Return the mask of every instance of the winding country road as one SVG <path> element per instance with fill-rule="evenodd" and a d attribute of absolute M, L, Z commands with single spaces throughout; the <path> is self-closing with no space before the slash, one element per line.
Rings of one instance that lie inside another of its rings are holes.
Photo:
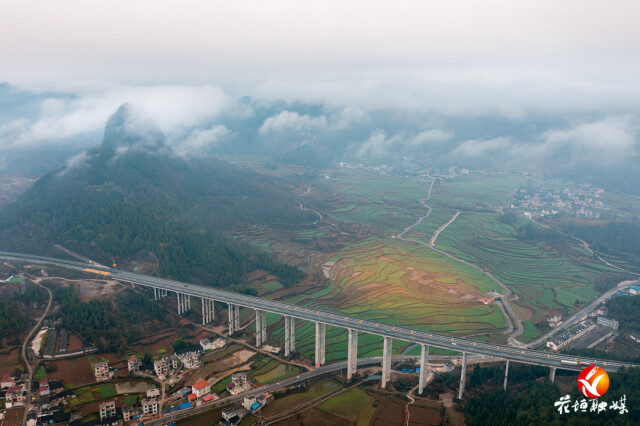
<path fill-rule="evenodd" d="M 439 249 L 428 243 L 417 240 L 405 238 L 405 234 L 428 218 L 432 209 L 427 203 L 431 196 L 435 180 L 433 177 L 429 176 L 432 180 L 426 199 L 419 202 L 428 210 L 426 214 L 418 219 L 414 224 L 407 227 L 396 237 L 402 241 L 412 242 L 424 246 L 443 255 L 448 257 L 453 260 L 471 267 L 477 270 L 489 278 L 501 287 L 505 292 L 502 298 L 502 302 L 500 306 L 508 325 L 508 330 L 510 333 L 508 340 L 512 346 L 522 346 L 522 343 L 515 339 L 524 332 L 524 328 L 522 322 L 518 319 L 509 303 L 508 298 L 512 293 L 509 287 L 497 278 L 491 273 L 478 266 L 467 261 L 456 257 L 449 253 Z M 457 213 L 446 225 L 450 224 L 457 217 Z"/>
<path fill-rule="evenodd" d="M 34 281 L 34 285 L 35 284 L 44 289 L 48 292 L 49 296 L 49 300 L 46 309 L 26 338 L 22 346 L 22 357 L 27 367 L 29 374 L 29 378 L 27 382 L 27 401 L 31 400 L 30 399 L 31 391 L 31 386 L 33 374 L 33 368 L 27 357 L 26 350 L 28 343 L 31 339 L 34 333 L 39 329 L 41 324 L 43 320 L 49 312 L 52 302 L 52 293 L 49 289 L 38 282 Z M 26 424 L 26 420 L 29 410 L 29 402 L 25 406 L 24 414 L 22 424 Z"/>
<path fill-rule="evenodd" d="M 458 209 L 456 212 L 449 221 L 442 225 L 435 231 L 430 240 L 429 245 L 433 248 L 437 239 L 440 233 L 446 229 L 450 224 L 454 222 L 461 212 Z"/>

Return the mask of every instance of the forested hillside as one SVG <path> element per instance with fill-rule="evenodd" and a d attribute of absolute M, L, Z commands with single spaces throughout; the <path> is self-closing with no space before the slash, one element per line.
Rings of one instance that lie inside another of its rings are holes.
<path fill-rule="evenodd" d="M 301 211 L 283 182 L 242 169 L 212 158 L 189 160 L 174 155 L 168 147 L 163 134 L 154 126 L 134 120 L 130 108 L 124 105 L 109 119 L 102 145 L 71 162 L 63 169 L 44 176 L 16 202 L 0 211 L 0 248 L 9 251 L 47 252 L 47 248 L 57 243 L 106 263 L 127 261 L 146 253 L 153 253 L 159 260 L 160 274 L 171 278 L 218 286 L 241 285 L 246 273 L 259 268 L 278 275 L 285 286 L 297 281 L 303 276 L 298 269 L 280 263 L 273 257 L 254 248 L 240 245 L 224 237 L 221 232 L 231 227 L 265 223 L 275 226 L 303 223 L 315 220 L 313 213 Z"/>

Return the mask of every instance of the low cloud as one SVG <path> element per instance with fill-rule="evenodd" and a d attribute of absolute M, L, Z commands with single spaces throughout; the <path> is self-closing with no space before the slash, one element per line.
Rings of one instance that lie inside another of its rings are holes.
<path fill-rule="evenodd" d="M 544 141 L 545 149 L 552 152 L 563 148 L 570 149 L 574 157 L 591 157 L 596 161 L 619 162 L 634 156 L 638 153 L 639 133 L 640 133 L 638 124 L 630 115 L 621 117 L 609 117 L 600 121 L 581 123 L 568 129 L 547 131 L 544 135 Z"/>
<path fill-rule="evenodd" d="M 7 147 L 22 147 L 61 141 L 73 137 L 92 134 L 101 134 L 108 117 L 123 103 L 131 103 L 141 115 L 156 122 L 167 134 L 178 133 L 218 116 L 233 105 L 233 100 L 216 86 L 207 85 L 203 86 L 160 86 L 138 87 L 124 86 L 107 88 L 96 92 L 89 92 L 77 95 L 46 99 L 42 101 L 39 115 L 33 119 L 22 118 L 0 126 L 0 145 Z"/>
<path fill-rule="evenodd" d="M 231 132 L 223 125 L 214 125 L 207 129 L 199 129 L 192 132 L 182 141 L 178 142 L 177 148 L 180 152 L 187 153 L 192 153 L 209 149 L 213 147 L 226 138 L 229 137 Z"/>
<path fill-rule="evenodd" d="M 266 119 L 258 131 L 259 134 L 264 135 L 269 133 L 293 130 L 298 131 L 316 129 L 325 129 L 328 125 L 327 119 L 323 116 L 313 117 L 309 115 L 301 115 L 296 112 L 285 110 L 277 114 Z"/>
<path fill-rule="evenodd" d="M 462 143 L 450 153 L 452 157 L 456 157 L 460 156 L 465 157 L 481 157 L 498 153 L 498 154 L 502 155 L 516 143 L 510 137 L 499 137 L 488 140 L 467 140 Z"/>
<path fill-rule="evenodd" d="M 406 131 L 399 131 L 390 136 L 382 129 L 378 129 L 371 132 L 367 140 L 350 143 L 351 147 L 356 156 L 363 159 L 392 159 L 406 156 L 411 157 L 416 156 L 421 159 L 433 154 L 433 150 L 439 150 L 442 143 L 452 140 L 453 133 L 444 131 L 440 129 L 433 129 L 420 132 L 416 134 L 411 134 Z"/>

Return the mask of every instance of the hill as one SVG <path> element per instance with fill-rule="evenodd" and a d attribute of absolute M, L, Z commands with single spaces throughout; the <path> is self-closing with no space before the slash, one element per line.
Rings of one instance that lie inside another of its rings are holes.
<path fill-rule="evenodd" d="M 264 269 L 278 276 L 285 286 L 303 277 L 298 269 L 280 263 L 273 257 L 254 248 L 238 244 L 224 237 L 221 232 L 230 228 L 258 224 L 289 226 L 316 220 L 312 213 L 299 210 L 286 182 L 254 173 L 213 158 L 187 159 L 175 155 L 168 145 L 165 136 L 156 125 L 140 118 L 130 106 L 124 104 L 108 120 L 101 146 L 76 156 L 62 169 L 45 175 L 17 201 L 0 211 L 0 248 L 9 251 L 48 253 L 53 244 L 59 244 L 106 263 L 116 262 L 123 263 L 152 254 L 159 259 L 159 274 L 170 278 L 217 286 L 242 285 L 246 273 L 256 269 Z"/>

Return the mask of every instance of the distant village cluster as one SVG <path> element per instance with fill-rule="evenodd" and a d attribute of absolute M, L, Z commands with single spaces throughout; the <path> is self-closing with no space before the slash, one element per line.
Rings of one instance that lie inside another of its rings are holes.
<path fill-rule="evenodd" d="M 600 198 L 604 191 L 603 189 L 595 187 L 589 184 L 582 184 L 558 190 L 545 190 L 538 188 L 534 190 L 522 187 L 510 193 L 513 200 L 510 208 L 525 209 L 524 215 L 532 218 L 561 214 L 582 218 L 595 219 L 601 218 L 599 210 L 605 210 L 609 207 Z"/>

